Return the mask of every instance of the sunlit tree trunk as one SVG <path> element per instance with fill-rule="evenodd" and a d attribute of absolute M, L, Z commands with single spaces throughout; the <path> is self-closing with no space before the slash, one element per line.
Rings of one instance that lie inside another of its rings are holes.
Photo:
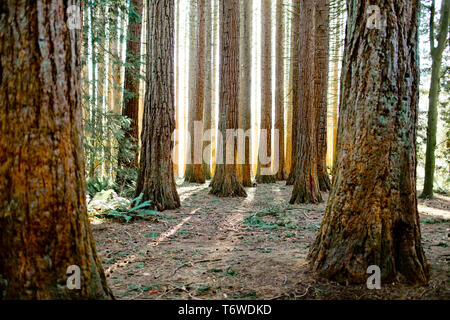
<path fill-rule="evenodd" d="M 70 3 L 80 7 L 80 1 L 37 2 L 12 0 L 2 4 L 2 18 L 0 24 L 0 160 L 0 299 L 112 299 L 112 293 L 108 287 L 101 263 L 97 256 L 86 208 L 84 153 L 83 142 L 80 67 L 81 30 L 75 29 L 69 30 L 66 13 Z M 67 286 L 67 268 L 73 265 L 80 267 L 80 290 L 70 290 Z"/>
<path fill-rule="evenodd" d="M 419 1 L 401 0 L 373 1 L 380 9 L 381 18 L 387 23 L 385 28 L 369 28 L 367 24 L 369 15 L 366 15 L 368 3 L 354 1 L 348 2 L 348 13 L 347 32 L 341 82 L 342 84 L 335 177 L 322 224 L 309 255 L 313 269 L 321 275 L 342 283 L 365 283 L 368 277 L 366 273 L 368 266 L 375 265 L 380 268 L 382 281 L 389 282 L 399 280 L 423 284 L 428 281 L 430 273 L 421 243 L 421 236 L 416 191 L 416 128 L 419 92 L 418 43 L 418 23 Z"/>
<path fill-rule="evenodd" d="M 296 162 L 294 182 L 294 186 L 291 198 L 290 203 L 316 203 L 322 201 L 317 174 L 317 129 L 315 125 L 316 114 L 316 110 L 314 106 L 314 74 L 315 66 L 314 62 L 315 26 L 315 5 L 313 0 L 302 0 L 300 7 L 300 40 L 301 46 L 299 55 L 300 59 L 299 68 L 299 78 L 300 82 L 298 119 L 297 136 Z"/>
<path fill-rule="evenodd" d="M 272 141 L 271 137 L 272 133 L 272 63 L 271 54 L 272 50 L 271 17 L 271 0 L 261 0 L 262 11 L 261 15 L 262 31 L 261 39 L 262 43 L 261 46 L 262 50 L 261 59 L 261 116 L 259 140 L 258 161 L 257 173 L 255 178 L 258 183 L 271 183 L 275 182 L 275 177 L 272 173 L 271 164 L 272 163 L 271 158 L 272 154 L 271 150 L 272 146 Z"/>
<path fill-rule="evenodd" d="M 253 0 L 241 0 L 241 21 L 240 25 L 241 29 L 240 44 L 240 81 L 239 118 L 239 128 L 242 129 L 244 133 L 251 132 L 251 89 L 252 51 L 252 10 Z M 240 141 L 238 148 L 243 148 L 244 155 L 243 159 L 243 163 L 238 164 L 237 169 L 238 176 L 242 183 L 246 187 L 252 187 L 251 174 L 251 142 L 250 137 L 245 139 L 245 141 Z"/>
<path fill-rule="evenodd" d="M 242 184 L 236 176 L 236 162 L 235 164 L 236 146 L 234 132 L 238 127 L 238 106 L 239 84 L 239 39 L 240 31 L 239 0 L 221 0 L 219 5 L 220 9 L 220 67 L 219 74 L 220 78 L 219 85 L 219 119 L 218 128 L 223 137 L 220 143 L 220 139 L 217 148 L 223 158 L 217 161 L 215 173 L 211 183 L 211 193 L 223 197 L 246 197 L 246 192 Z"/>
<path fill-rule="evenodd" d="M 328 98 L 329 46 L 329 0 L 317 0 L 316 5 L 315 24 L 316 22 L 315 44 L 314 63 L 315 69 L 314 73 L 315 77 L 314 104 L 316 115 L 315 123 L 316 127 L 317 145 L 317 173 L 320 189 L 322 191 L 330 191 L 330 181 L 326 164 L 327 148 L 327 102 Z"/>
<path fill-rule="evenodd" d="M 276 45 L 275 56 L 276 62 L 275 75 L 276 79 L 275 96 L 275 130 L 278 131 L 278 141 L 275 141 L 275 145 L 274 152 L 278 153 L 278 157 L 274 157 L 274 161 L 278 160 L 278 164 L 274 166 L 279 168 L 278 169 L 275 175 L 277 180 L 286 180 L 285 167 L 285 146 L 284 123 L 284 75 L 284 56 L 285 52 L 284 47 L 284 37 L 285 29 L 283 17 L 283 0 L 277 0 L 276 5 L 276 37 L 275 41 Z"/>
<path fill-rule="evenodd" d="M 173 171 L 172 154 L 173 145 L 172 134 L 175 128 L 174 109 L 174 10 L 174 2 L 170 0 L 148 0 L 147 51 L 146 64 L 147 68 L 146 77 L 147 82 L 143 121 L 142 142 L 139 173 L 137 183 L 136 196 L 143 194 L 143 201 L 151 200 L 153 205 L 159 210 L 172 209 L 180 207 L 180 201 L 176 188 Z"/>

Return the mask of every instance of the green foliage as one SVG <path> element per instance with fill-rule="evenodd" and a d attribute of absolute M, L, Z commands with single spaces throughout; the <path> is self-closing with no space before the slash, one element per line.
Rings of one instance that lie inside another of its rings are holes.
<path fill-rule="evenodd" d="M 139 196 L 132 200 L 131 205 L 132 207 L 129 209 L 121 205 L 117 210 L 110 210 L 107 214 L 110 216 L 118 216 L 123 218 L 127 223 L 136 218 L 145 218 L 151 215 L 158 215 L 158 212 L 150 209 L 151 207 L 151 201 L 142 201 L 143 195 L 144 194 L 140 194 Z"/>

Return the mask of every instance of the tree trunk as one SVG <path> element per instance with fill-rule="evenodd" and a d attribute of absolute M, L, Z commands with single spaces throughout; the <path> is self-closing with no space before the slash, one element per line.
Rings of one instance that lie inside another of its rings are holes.
<path fill-rule="evenodd" d="M 262 100 L 261 105 L 261 116 L 257 171 L 255 179 L 259 183 L 271 183 L 275 182 L 275 177 L 272 172 L 271 163 L 271 149 L 272 145 L 271 141 L 272 129 L 272 66 L 271 51 L 272 47 L 271 22 L 271 0 L 261 0 L 262 11 L 261 15 L 262 29 L 261 42 L 262 40 L 261 49 L 262 47 L 261 62 L 262 69 L 261 72 L 261 96 Z"/>
<path fill-rule="evenodd" d="M 102 266 L 97 256 L 86 209 L 84 153 L 83 149 L 80 68 L 81 31 L 76 29 L 69 30 L 66 13 L 69 3 L 61 1 L 49 4 L 30 1 L 7 1 L 2 7 L 3 16 L 0 25 L 0 159 L 0 299 L 112 299 L 112 294 L 107 285 Z M 67 268 L 72 265 L 78 266 L 81 271 L 81 290 L 70 290 L 66 285 L 68 279 Z M 75 5 L 80 8 L 80 2 L 75 0 Z"/>
<path fill-rule="evenodd" d="M 143 201 L 151 200 L 153 205 L 159 210 L 173 209 L 180 207 L 180 201 L 176 188 L 173 171 L 172 154 L 173 145 L 172 134 L 175 128 L 174 109 L 174 2 L 170 0 L 149 0 L 147 9 L 148 17 L 147 50 L 148 54 L 146 59 L 147 71 L 146 77 L 147 81 L 143 121 L 142 142 L 140 161 L 140 167 L 137 184 L 136 196 L 143 194 Z"/>
<path fill-rule="evenodd" d="M 309 255 L 313 269 L 321 275 L 339 282 L 366 283 L 368 266 L 373 265 L 380 267 L 382 281 L 406 280 L 413 283 L 426 283 L 430 274 L 422 246 L 416 191 L 416 124 L 419 93 L 418 47 L 418 23 L 419 1 L 401 0 L 375 1 L 380 10 L 381 16 L 388 25 L 384 28 L 368 28 L 366 24 L 370 15 L 366 15 L 368 3 L 353 1 L 348 3 L 347 33 L 341 81 L 342 85 L 336 161 L 336 174 L 321 227 Z"/>
<path fill-rule="evenodd" d="M 292 125 L 290 128 L 291 132 L 290 159 L 290 170 L 289 175 L 286 181 L 286 185 L 292 185 L 294 184 L 296 168 L 296 159 L 298 144 L 297 133 L 300 102 L 299 90 L 300 90 L 299 68 L 300 58 L 299 54 L 301 46 L 299 37 L 301 32 L 300 25 L 300 6 L 301 0 L 292 0 L 292 27 L 291 31 L 292 37 L 291 63 L 292 91 L 291 90 L 292 98 Z"/>
<path fill-rule="evenodd" d="M 316 203 L 322 201 L 318 180 L 317 171 L 317 132 L 315 124 L 316 115 L 316 111 L 314 107 L 314 50 L 315 18 L 315 6 L 313 0 L 302 0 L 300 8 L 300 40 L 301 46 L 299 56 L 300 57 L 299 76 L 300 81 L 298 121 L 297 134 L 296 165 L 295 169 L 294 186 L 291 198 L 290 203 Z"/>
<path fill-rule="evenodd" d="M 131 119 L 130 129 L 125 132 L 130 141 L 137 144 L 139 131 L 138 125 L 139 117 L 139 103 L 140 67 L 141 63 L 140 54 L 142 20 L 141 20 L 143 4 L 143 0 L 132 0 L 131 5 L 133 9 L 140 16 L 130 20 L 128 26 L 127 47 L 124 87 L 124 94 L 123 98 L 124 104 L 122 115 Z M 119 145 L 118 164 L 119 168 L 138 168 L 138 150 L 136 147 L 134 159 L 127 159 L 125 153 L 121 150 Z M 121 184 L 126 181 L 131 182 L 127 177 L 122 177 L 119 172 L 117 176 L 117 181 Z M 115 72 L 120 71 L 120 68 Z M 115 83 L 113 85 L 119 85 Z"/>
<path fill-rule="evenodd" d="M 239 31 L 240 27 L 239 22 L 240 18 L 239 13 L 239 0 L 221 0 L 219 5 L 220 7 L 220 61 L 219 110 L 219 119 L 218 128 L 224 139 L 219 139 L 217 149 L 221 154 L 216 164 L 215 174 L 211 183 L 211 194 L 223 197 L 246 197 L 246 192 L 236 175 L 236 166 L 235 162 L 236 154 L 236 148 L 234 132 L 238 126 L 238 116 L 239 74 Z"/>
<path fill-rule="evenodd" d="M 315 71 L 314 106 L 316 114 L 315 122 L 317 138 L 317 173 L 319 185 L 321 191 L 329 191 L 331 186 L 326 164 L 327 148 L 327 105 L 328 95 L 329 39 L 329 0 L 317 0 L 316 5 L 316 12 L 315 21 L 316 25 L 315 42 L 315 50 L 314 61 Z"/>
<path fill-rule="evenodd" d="M 278 131 L 278 140 L 275 146 L 275 152 L 278 152 L 278 157 L 274 156 L 274 161 L 278 160 L 278 164 L 274 164 L 274 168 L 279 167 L 275 174 L 276 180 L 286 180 L 285 167 L 285 153 L 284 118 L 284 57 L 284 30 L 285 28 L 283 18 L 283 0 L 277 0 L 276 5 L 276 50 L 275 54 L 276 60 L 276 66 L 275 75 L 276 79 L 275 98 L 275 131 Z"/>
<path fill-rule="evenodd" d="M 205 52 L 205 60 L 204 83 L 204 103 L 203 126 L 203 132 L 211 132 L 212 126 L 212 77 L 212 6 L 211 1 L 206 1 L 204 10 L 206 10 L 205 15 L 205 19 L 206 39 L 204 40 Z M 206 179 L 211 180 L 211 141 L 205 141 L 203 142 L 202 153 L 202 159 L 203 173 Z M 205 162 L 204 154 L 207 150 L 208 154 L 206 161 Z M 212 136 L 210 133 L 209 137 L 211 140 Z"/>
<path fill-rule="evenodd" d="M 426 160 L 425 165 L 425 178 L 423 191 L 420 198 L 433 198 L 433 190 L 435 166 L 436 137 L 438 116 L 438 106 L 440 91 L 440 85 L 442 61 L 442 55 L 444 50 L 447 46 L 448 40 L 449 13 L 450 7 L 450 0 L 442 0 L 441 7 L 441 15 L 440 28 L 438 38 L 438 46 L 434 48 L 434 26 L 430 32 L 431 53 L 432 61 L 432 71 L 430 88 L 429 93 L 428 123 L 427 130 Z M 434 1 L 433 1 L 431 18 L 432 20 L 434 17 Z M 434 25 L 434 21 L 431 21 L 431 25 Z"/>
<path fill-rule="evenodd" d="M 240 72 L 240 88 L 239 113 L 239 129 L 242 129 L 244 133 L 251 132 L 251 89 L 252 51 L 252 10 L 253 0 L 241 0 L 241 21 L 240 25 L 241 29 L 240 44 L 240 63 L 241 67 Z M 243 145 L 239 144 L 238 148 L 243 148 L 244 163 L 239 163 L 237 167 L 237 174 L 244 187 L 252 187 L 251 174 L 251 136 L 248 140 L 244 137 Z"/>
<path fill-rule="evenodd" d="M 199 62 L 200 58 L 199 33 L 201 23 L 198 8 L 200 5 L 201 0 L 192 0 L 190 3 L 190 30 L 189 61 L 189 98 L 188 121 L 188 128 L 189 138 L 187 146 L 187 154 L 185 176 L 185 181 L 196 183 L 204 183 L 205 179 L 203 173 L 201 157 L 202 140 L 199 141 L 198 133 L 202 132 L 202 128 L 197 121 L 202 121 L 203 114 L 203 100 L 199 105 L 198 90 L 204 86 L 199 86 L 199 80 L 198 75 L 203 72 L 203 66 L 201 66 L 202 70 L 198 69 L 201 64 Z M 201 114 L 199 109 L 199 107 L 202 107 Z"/>

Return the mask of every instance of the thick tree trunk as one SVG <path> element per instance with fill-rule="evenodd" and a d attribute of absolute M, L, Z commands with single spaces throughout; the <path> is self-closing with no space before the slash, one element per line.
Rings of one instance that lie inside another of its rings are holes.
<path fill-rule="evenodd" d="M 212 124 L 212 59 L 212 10 L 212 6 L 211 1 L 207 1 L 204 8 L 205 12 L 205 19 L 206 39 L 204 40 L 205 52 L 204 90 L 204 102 L 203 125 L 203 132 L 211 132 Z M 202 162 L 203 172 L 205 179 L 210 180 L 211 178 L 211 141 L 204 140 L 202 150 Z M 205 159 L 204 154 L 208 151 L 207 159 Z M 208 136 L 211 140 L 212 135 Z"/>
<path fill-rule="evenodd" d="M 300 29 L 300 6 L 301 0 L 292 0 L 292 27 L 291 31 L 292 37 L 291 63 L 292 71 L 291 69 L 292 87 L 291 93 L 292 95 L 292 124 L 290 128 L 291 132 L 290 157 L 290 171 L 285 185 L 292 185 L 294 184 L 296 168 L 296 158 L 298 146 L 297 132 L 299 115 L 300 101 L 300 85 L 299 70 L 300 56 L 299 56 L 301 47 L 299 38 L 301 30 Z"/>
<path fill-rule="evenodd" d="M 246 192 L 236 175 L 236 147 L 234 133 L 230 131 L 237 130 L 238 122 L 239 68 L 239 31 L 240 27 L 239 4 L 239 0 L 221 0 L 219 5 L 220 9 L 220 60 L 219 109 L 219 119 L 218 128 L 223 137 L 222 141 L 219 140 L 217 148 L 222 157 L 216 164 L 215 174 L 211 183 L 211 193 L 218 196 L 225 197 L 246 197 Z"/>
<path fill-rule="evenodd" d="M 159 210 L 172 209 L 180 207 L 180 201 L 176 188 L 173 171 L 172 154 L 173 145 L 172 134 L 175 128 L 174 109 L 174 2 L 170 0 L 149 0 L 147 9 L 148 17 L 147 50 L 148 54 L 146 62 L 147 68 L 147 85 L 143 120 L 142 143 L 139 174 L 137 184 L 136 196 L 143 194 L 143 201 L 151 200 L 153 205 Z"/>
<path fill-rule="evenodd" d="M 275 182 L 275 177 L 272 172 L 271 163 L 272 163 L 271 158 L 272 154 L 271 149 L 272 145 L 271 141 L 272 129 L 272 66 L 271 51 L 272 47 L 271 8 L 271 0 L 261 0 L 262 11 L 261 15 L 262 29 L 262 33 L 261 37 L 262 41 L 261 67 L 261 117 L 258 154 L 258 163 L 256 176 L 255 178 L 258 183 L 271 183 Z"/>
<path fill-rule="evenodd" d="M 367 280 L 366 270 L 372 264 L 380 267 L 382 281 L 406 280 L 413 283 L 426 283 L 430 274 L 422 246 L 416 191 L 416 155 L 415 144 L 419 86 L 418 55 L 418 23 L 419 1 L 401 0 L 375 1 L 386 24 L 386 28 L 374 29 L 366 27 L 368 3 L 353 1 L 349 3 L 346 41 L 342 74 L 342 89 L 335 177 L 322 224 L 309 255 L 313 270 L 326 277 L 340 282 L 363 283 Z"/>
<path fill-rule="evenodd" d="M 433 198 L 433 190 L 435 166 L 436 137 L 438 116 L 438 106 L 440 91 L 440 85 L 442 61 L 442 54 L 448 43 L 448 30 L 449 22 L 450 0 L 442 0 L 441 7 L 441 15 L 440 28 L 438 38 L 438 46 L 434 48 L 434 27 L 430 33 L 432 65 L 432 71 L 430 88 L 429 93 L 428 123 L 427 130 L 426 160 L 425 165 L 425 178 L 423 191 L 421 195 L 422 198 Z M 432 10 L 434 10 L 434 0 L 433 2 L 433 6 Z M 434 11 L 431 16 L 434 18 Z M 430 23 L 434 25 L 434 20 Z"/>
<path fill-rule="evenodd" d="M 122 110 L 122 115 L 128 117 L 132 121 L 129 129 L 125 134 L 132 142 L 137 144 L 139 131 L 138 125 L 139 117 L 139 107 L 140 63 L 141 36 L 142 22 L 140 17 L 142 16 L 143 0 L 132 0 L 131 3 L 133 9 L 139 16 L 130 21 L 128 25 L 127 48 L 125 73 L 124 84 L 124 106 Z M 138 168 L 138 150 L 136 147 L 134 159 L 128 159 L 123 151 L 119 147 L 118 162 L 119 168 Z M 130 180 L 118 174 L 117 177 L 117 181 L 121 184 L 126 181 L 130 184 Z M 114 86 L 119 84 L 113 82 Z M 119 70 L 114 70 L 120 72 L 120 67 Z"/>
<path fill-rule="evenodd" d="M 240 56 L 240 61 L 241 65 L 240 74 L 240 90 L 239 113 L 239 128 L 245 132 L 243 133 L 251 132 L 251 90 L 252 50 L 251 41 L 252 43 L 252 10 L 253 0 L 241 0 L 241 17 Z M 238 176 L 245 188 L 246 187 L 252 187 L 251 174 L 251 139 L 246 138 L 243 145 L 239 145 L 238 148 L 244 148 L 244 163 L 238 164 L 237 170 Z"/>
<path fill-rule="evenodd" d="M 112 299 L 112 294 L 107 285 L 102 266 L 97 256 L 86 210 L 85 179 L 80 81 L 80 64 L 81 31 L 76 29 L 69 30 L 65 13 L 70 3 L 80 6 L 80 1 L 60 1 L 49 4 L 30 1 L 8 1 L 1 5 L 4 14 L 0 22 L 0 299 Z M 68 279 L 67 268 L 76 264 L 81 270 L 81 290 L 70 290 L 66 285 Z"/>
<path fill-rule="evenodd" d="M 283 17 L 283 0 L 277 0 L 276 5 L 276 50 L 275 54 L 276 60 L 276 66 L 275 75 L 276 79 L 275 96 L 275 131 L 278 131 L 278 140 L 275 145 L 275 152 L 278 152 L 278 157 L 274 157 L 274 161 L 278 160 L 278 164 L 274 166 L 279 168 L 275 174 L 276 180 L 286 180 L 285 167 L 285 153 L 284 118 L 284 57 L 284 37 L 285 29 Z"/>
<path fill-rule="evenodd" d="M 296 164 L 295 169 L 294 186 L 291 198 L 290 203 L 316 203 L 322 201 L 317 174 L 317 129 L 315 125 L 316 113 L 314 106 L 314 56 L 315 12 L 315 5 L 313 0 L 302 0 L 300 7 L 300 43 L 302 44 L 300 50 L 299 77 L 300 81 L 298 121 L 297 134 Z"/>
<path fill-rule="evenodd" d="M 329 0 L 316 0 L 316 7 L 315 22 L 316 24 L 314 66 L 316 67 L 314 72 L 315 76 L 314 105 L 316 116 L 315 122 L 317 138 L 317 173 L 320 189 L 322 191 L 329 191 L 331 186 L 326 164 L 327 148 L 327 104 L 328 96 L 329 38 Z"/>

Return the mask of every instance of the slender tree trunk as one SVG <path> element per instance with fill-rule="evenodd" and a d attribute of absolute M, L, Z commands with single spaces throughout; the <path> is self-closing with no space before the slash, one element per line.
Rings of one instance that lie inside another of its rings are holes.
<path fill-rule="evenodd" d="M 60 1 L 49 4 L 30 1 L 8 1 L 2 7 L 4 14 L 0 23 L 0 146 L 0 299 L 112 299 L 112 294 L 107 285 L 102 266 L 97 256 L 87 214 L 85 189 L 80 70 L 81 31 L 76 29 L 69 30 L 66 17 L 69 1 Z M 68 279 L 67 268 L 73 265 L 80 267 L 80 290 L 70 290 L 66 285 Z M 80 7 L 80 1 L 69 2 Z"/>
<path fill-rule="evenodd" d="M 285 52 L 284 49 L 284 37 L 285 29 L 283 17 L 283 0 L 277 0 L 276 5 L 276 50 L 275 54 L 276 58 L 276 66 L 275 75 L 276 79 L 275 98 L 275 130 L 278 131 L 278 140 L 275 145 L 275 152 L 278 152 L 278 157 L 274 157 L 274 161 L 278 160 L 278 164 L 274 164 L 275 168 L 279 167 L 275 175 L 276 180 L 286 180 L 285 165 L 285 153 L 284 118 L 284 57 Z"/>
<path fill-rule="evenodd" d="M 174 0 L 149 0 L 147 10 L 148 15 L 147 52 L 147 58 L 146 62 L 147 68 L 147 85 L 144 110 L 140 167 L 137 185 L 136 195 L 143 193 L 143 201 L 151 200 L 153 205 L 159 210 L 172 209 L 180 207 L 180 201 L 176 188 L 173 171 L 172 154 L 173 145 L 172 134 L 175 128 L 174 107 Z"/>
<path fill-rule="evenodd" d="M 253 0 L 241 0 L 241 21 L 240 25 L 241 29 L 240 44 L 240 83 L 239 118 L 239 129 L 242 129 L 244 133 L 251 132 L 251 89 L 252 51 L 252 10 Z M 243 145 L 239 144 L 238 149 L 243 147 L 244 163 L 239 163 L 237 167 L 237 174 L 244 187 L 252 187 L 251 174 L 251 137 L 245 138 L 244 135 Z M 238 142 L 242 142 L 241 138 Z"/>
<path fill-rule="evenodd" d="M 441 7 L 441 15 L 440 28 L 438 36 L 438 44 L 436 48 L 434 45 L 435 41 L 434 40 L 434 0 L 433 1 L 432 6 L 431 23 L 432 27 L 430 33 L 430 37 L 432 64 L 432 71 L 430 88 L 429 93 L 428 123 L 427 130 L 426 160 L 425 165 L 425 178 L 423 191 L 421 195 L 422 198 L 433 198 L 433 190 L 435 166 L 436 137 L 438 116 L 438 106 L 440 91 L 440 84 L 442 61 L 442 54 L 448 43 L 448 30 L 449 22 L 450 0 L 442 0 Z"/>
<path fill-rule="evenodd" d="M 212 85 L 213 87 L 212 80 L 212 34 L 213 30 L 212 25 L 212 5 L 210 0 L 207 0 L 205 6 L 205 23 L 206 39 L 204 40 L 205 52 L 204 90 L 204 101 L 203 128 L 203 132 L 211 132 L 212 126 Z M 206 140 L 203 142 L 202 153 L 202 160 L 203 172 L 206 179 L 211 180 L 211 152 L 212 142 Z M 204 157 L 206 152 L 208 152 L 206 162 Z M 210 133 L 209 137 L 211 140 L 212 136 Z"/>
<path fill-rule="evenodd" d="M 300 43 L 302 44 L 300 52 L 300 87 L 299 102 L 300 106 L 298 116 L 296 162 L 294 185 L 290 203 L 316 203 L 322 201 L 317 174 L 317 129 L 315 125 L 316 113 L 314 105 L 314 73 L 315 67 L 314 63 L 315 7 L 314 0 L 302 0 L 300 8 Z"/>
<path fill-rule="evenodd" d="M 219 45 L 218 37 L 219 21 L 219 0 L 213 0 L 213 37 L 212 41 L 213 51 L 212 76 L 212 99 L 211 118 L 212 138 L 212 177 L 215 173 L 216 161 L 216 148 L 217 144 L 216 133 L 216 112 L 215 108 L 217 103 L 217 75 L 218 74 L 217 69 L 218 67 L 216 59 Z"/>
<path fill-rule="evenodd" d="M 138 125 L 139 117 L 139 103 L 140 67 L 141 63 L 140 54 L 142 20 L 141 20 L 143 4 L 143 0 L 131 0 L 132 10 L 137 13 L 140 17 L 135 17 L 128 23 L 127 49 L 124 85 L 124 94 L 123 98 L 124 104 L 122 115 L 131 119 L 131 127 L 124 133 L 132 142 L 137 144 L 139 131 Z M 137 168 L 139 156 L 137 147 L 135 151 L 134 159 L 127 159 L 125 152 L 119 147 L 118 164 L 119 168 Z M 126 181 L 130 184 L 130 180 L 118 174 L 117 181 L 121 184 Z"/>
<path fill-rule="evenodd" d="M 316 0 L 316 13 L 315 20 L 316 24 L 314 66 L 315 81 L 314 104 L 316 115 L 315 123 L 317 136 L 317 172 L 320 189 L 322 191 L 329 191 L 331 186 L 326 163 L 327 149 L 327 105 L 328 95 L 329 39 L 329 0 Z"/>
<path fill-rule="evenodd" d="M 239 0 L 221 0 L 219 5 L 220 7 L 220 56 L 221 60 L 220 65 L 220 78 L 219 119 L 218 128 L 224 139 L 218 139 L 218 152 L 220 149 L 221 157 L 216 164 L 215 174 L 211 183 L 211 193 L 218 196 L 225 197 L 246 197 L 246 192 L 236 175 L 236 148 L 234 132 L 238 127 L 238 106 L 239 84 L 239 39 L 240 31 Z"/>
<path fill-rule="evenodd" d="M 286 185 L 293 185 L 295 180 L 297 147 L 298 147 L 297 131 L 299 115 L 300 101 L 300 86 L 299 69 L 300 57 L 299 55 L 301 46 L 299 37 L 301 32 L 300 25 L 300 6 L 301 0 L 292 0 L 292 28 L 291 32 L 292 36 L 292 44 L 291 65 L 292 69 L 291 74 L 292 80 L 292 126 L 290 127 L 291 133 L 291 142 L 290 147 L 291 151 L 289 155 L 291 165 L 289 175 L 286 181 Z"/>
<path fill-rule="evenodd" d="M 271 141 L 272 129 L 272 66 L 271 51 L 272 47 L 271 8 L 271 0 L 261 0 L 262 11 L 261 15 L 262 29 L 262 33 L 261 37 L 262 41 L 261 48 L 262 46 L 261 63 L 262 68 L 261 73 L 261 94 L 262 98 L 261 107 L 261 117 L 259 141 L 258 162 L 256 177 L 255 178 L 258 183 L 271 183 L 275 182 L 275 177 L 272 172 L 271 163 L 272 154 L 271 149 L 272 145 Z"/>
<path fill-rule="evenodd" d="M 347 30 L 353 30 L 347 33 L 341 81 L 342 85 L 336 161 L 336 174 L 321 227 L 309 255 L 313 270 L 326 277 L 340 282 L 365 283 L 367 279 L 366 269 L 373 264 L 380 268 L 382 281 L 404 280 L 414 283 L 426 283 L 431 273 L 422 248 L 419 215 L 417 208 L 416 181 L 416 126 L 419 91 L 418 48 L 418 23 L 419 1 L 401 0 L 375 1 L 379 7 L 381 16 L 387 24 L 386 29 L 367 28 L 367 3 L 353 1 L 348 3 L 348 15 Z"/>
<path fill-rule="evenodd" d="M 293 44 L 294 39 L 293 30 L 293 21 L 294 15 L 292 14 L 293 8 L 292 1 L 290 1 L 291 6 L 288 7 L 287 12 L 289 27 L 289 31 L 286 35 L 287 40 L 286 42 L 289 49 L 289 56 L 287 72 L 287 77 L 286 110 L 286 140 L 285 142 L 286 146 L 285 159 L 286 175 L 286 179 L 291 176 L 290 172 L 292 171 L 292 138 L 293 130 L 292 132 L 293 124 L 293 69 L 294 65 L 293 60 L 294 45 Z"/>

